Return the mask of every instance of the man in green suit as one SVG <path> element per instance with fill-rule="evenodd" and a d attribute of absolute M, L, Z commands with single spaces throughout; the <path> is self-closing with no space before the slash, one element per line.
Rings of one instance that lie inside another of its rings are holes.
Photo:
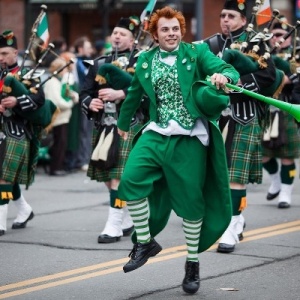
<path fill-rule="evenodd" d="M 183 226 L 187 247 L 186 273 L 182 285 L 184 291 L 191 294 L 196 293 L 200 286 L 198 253 L 206 250 L 222 235 L 231 220 L 231 204 L 224 146 L 222 137 L 216 123 L 221 111 L 228 105 L 228 96 L 222 91 L 227 82 L 237 83 L 239 73 L 230 65 L 219 59 L 211 52 L 206 44 L 198 45 L 189 44 L 181 41 L 186 29 L 184 15 L 168 6 L 157 11 L 151 16 L 149 30 L 158 46 L 151 50 L 140 55 L 134 76 L 126 98 L 122 105 L 118 125 L 119 134 L 126 140 L 131 118 L 138 106 L 142 95 L 147 94 L 150 100 L 150 120 L 144 127 L 129 156 L 119 187 L 119 198 L 126 201 L 136 230 L 133 236 L 134 246 L 130 256 L 130 260 L 124 267 L 124 272 L 130 272 L 142 266 L 151 257 L 159 253 L 162 248 L 153 238 L 165 227 L 172 210 L 183 219 Z M 205 80 L 209 75 L 212 83 L 207 87 Z"/>

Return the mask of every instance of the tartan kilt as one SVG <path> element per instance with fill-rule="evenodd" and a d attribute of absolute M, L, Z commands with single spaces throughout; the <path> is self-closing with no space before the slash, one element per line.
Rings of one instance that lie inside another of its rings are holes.
<path fill-rule="evenodd" d="M 262 147 L 262 150 L 263 156 L 269 157 L 282 158 L 298 158 L 300 155 L 300 137 L 298 134 L 298 127 L 292 115 L 284 111 L 283 110 L 284 120 L 284 126 L 287 138 L 286 144 L 285 144 L 281 146 L 276 149 L 269 149 L 265 147 Z"/>
<path fill-rule="evenodd" d="M 99 182 L 106 182 L 112 179 L 121 179 L 121 176 L 123 173 L 125 165 L 132 147 L 132 142 L 134 137 L 137 133 L 142 127 L 142 123 L 138 123 L 129 128 L 128 137 L 126 141 L 121 138 L 119 140 L 119 158 L 117 166 L 109 170 L 102 170 L 90 164 L 87 172 L 87 176 L 91 178 L 91 180 L 95 180 Z M 93 130 L 92 145 L 96 145 L 96 140 L 99 132 L 95 129 Z"/>
<path fill-rule="evenodd" d="M 231 165 L 229 168 L 229 182 L 235 182 L 240 184 L 257 183 L 261 183 L 263 174 L 262 169 L 262 157 L 261 142 L 262 130 L 258 123 L 257 117 L 254 121 L 244 126 L 238 123 L 235 124 L 235 132 L 234 134 L 230 152 L 231 160 Z"/>
<path fill-rule="evenodd" d="M 25 136 L 23 139 L 19 140 L 6 136 L 6 147 L 4 160 L 2 164 L 2 174 L 0 174 L 0 178 L 11 183 L 28 184 L 34 179 L 29 178 L 28 173 L 30 149 L 30 142 Z"/>

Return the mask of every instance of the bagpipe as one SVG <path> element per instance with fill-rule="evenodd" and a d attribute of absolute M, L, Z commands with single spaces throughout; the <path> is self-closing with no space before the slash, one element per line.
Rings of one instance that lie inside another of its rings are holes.
<path fill-rule="evenodd" d="M 279 10 L 274 10 L 271 19 L 264 29 L 262 33 L 256 33 L 251 36 L 250 32 L 254 33 L 254 25 L 250 23 L 246 29 L 249 42 L 245 42 L 239 50 L 234 49 L 226 49 L 223 54 L 223 59 L 237 68 L 241 75 L 261 69 L 265 68 L 265 64 L 270 57 L 277 51 L 282 43 L 295 32 L 300 25 L 300 21 L 297 21 L 295 26 L 291 26 L 291 28 L 271 49 L 266 43 L 273 34 L 268 32 L 279 14 Z M 246 89 L 245 86 L 239 86 L 228 83 L 225 85 L 228 89 L 235 92 L 244 94 L 252 98 L 273 106 L 290 114 L 298 123 L 300 120 L 300 104 L 290 103 L 275 99 L 278 97 L 282 90 L 283 86 L 283 82 L 284 72 L 276 68 L 276 79 L 271 86 L 262 90 L 260 94 Z M 291 63 L 290 67 L 291 71 L 296 70 L 296 72 L 299 67 L 299 61 L 294 64 L 295 60 L 292 56 L 285 56 L 289 58 Z M 265 53 L 258 57 L 252 53 L 258 53 L 258 50 L 263 43 L 264 45 Z M 254 40 L 255 44 L 253 44 L 252 50 L 245 55 L 245 51 Z M 253 16 L 255 15 L 258 10 L 257 5 L 253 9 Z M 299 68 L 296 76 L 300 79 L 300 72 Z M 260 0 L 255 2 L 259 4 Z M 272 98 L 268 96 L 272 94 Z"/>
<path fill-rule="evenodd" d="M 119 136 L 117 130 L 117 117 L 118 119 L 117 103 L 115 102 L 106 101 L 104 104 L 104 110 L 101 114 L 97 113 L 95 120 L 95 125 L 98 130 L 97 144 L 94 149 L 91 158 L 91 165 L 92 165 L 100 169 L 107 170 L 113 168 L 118 163 Z M 126 89 L 130 86 L 132 78 L 131 73 L 126 71 L 115 64 L 109 63 L 105 63 L 99 66 L 95 81 L 97 81 L 100 89 L 108 87 L 118 90 L 122 90 Z"/>
<path fill-rule="evenodd" d="M 28 101 L 27 95 L 35 95 L 39 93 L 45 83 L 75 61 L 72 59 L 59 69 L 55 71 L 43 80 L 41 78 L 45 71 L 39 68 L 43 61 L 54 47 L 54 45 L 50 43 L 42 53 L 34 67 L 29 69 L 29 68 L 25 66 L 25 62 L 32 51 L 32 47 L 39 45 L 36 41 L 36 27 L 45 12 L 46 6 L 42 5 L 42 9 L 36 20 L 32 29 L 32 34 L 28 45 L 26 49 L 20 66 L 18 72 L 13 74 L 11 73 L 6 74 L 3 84 L 2 98 L 7 96 L 24 97 L 24 102 Z M 46 132 L 50 130 L 53 121 L 59 112 L 59 110 L 53 102 L 48 99 L 45 99 L 44 103 L 39 107 L 35 109 L 23 109 L 17 106 L 5 113 L 8 118 L 13 114 L 14 114 L 18 117 L 24 118 L 34 125 L 41 126 L 44 130 Z"/>
<path fill-rule="evenodd" d="M 225 49 L 222 55 L 222 59 L 234 66 L 241 75 L 254 72 L 262 69 L 266 69 L 271 58 L 271 55 L 274 55 L 277 50 L 284 41 L 295 32 L 300 25 L 300 21 L 297 21 L 295 26 L 291 26 L 291 29 L 276 43 L 274 47 L 270 48 L 268 42 L 273 35 L 270 30 L 279 15 L 279 11 L 277 9 L 273 9 L 271 18 L 264 29 L 260 31 L 255 30 L 255 20 L 258 13 L 261 2 L 262 1 L 256 0 L 255 4 L 252 9 L 252 13 L 250 21 L 245 30 L 245 40 L 240 43 L 233 43 L 230 49 Z M 267 87 L 262 88 L 260 92 L 262 95 L 277 98 L 283 89 L 284 72 L 277 68 L 275 70 L 276 74 L 275 80 Z M 292 71 L 295 72 L 295 67 L 291 67 Z M 293 63 L 293 58 L 289 60 Z M 254 99 L 261 100 L 256 98 Z"/>
<path fill-rule="evenodd" d="M 114 56 L 111 63 L 104 63 L 99 66 L 95 80 L 99 85 L 99 90 L 108 87 L 117 90 L 123 90 L 129 88 L 135 69 L 132 63 L 143 50 L 151 48 L 152 43 L 146 46 L 145 41 L 149 41 L 147 34 L 150 11 L 148 11 L 144 16 L 140 18 L 140 23 L 135 21 L 136 26 L 140 26 L 135 38 L 134 43 L 128 57 L 124 56 L 118 57 L 118 48 L 114 49 Z M 98 134 L 92 155 L 90 164 L 102 170 L 107 170 L 117 166 L 119 155 L 119 142 L 120 138 L 117 131 L 118 108 L 117 107 L 118 101 L 104 101 L 104 111 L 97 114 L 95 118 L 95 125 L 98 130 Z M 141 44 L 141 39 L 144 46 L 142 50 L 138 51 L 137 47 Z"/>

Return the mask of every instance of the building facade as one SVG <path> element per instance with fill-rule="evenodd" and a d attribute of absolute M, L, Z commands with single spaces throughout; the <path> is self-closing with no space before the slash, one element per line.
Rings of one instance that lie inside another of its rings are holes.
<path fill-rule="evenodd" d="M 20 49 L 25 49 L 29 41 L 33 24 L 41 10 L 41 4 L 47 5 L 47 12 L 50 36 L 50 41 L 58 37 L 63 36 L 66 40 L 70 47 L 79 36 L 86 35 L 94 42 L 110 34 L 113 27 L 121 17 L 128 17 L 134 15 L 139 17 L 149 0 L 49 0 L 0 0 L 0 30 L 8 29 L 12 29 L 18 38 Z M 184 40 L 189 42 L 207 37 L 219 31 L 219 14 L 225 0 L 157 0 L 155 8 L 160 8 L 166 5 L 170 5 L 181 10 L 185 15 L 187 22 L 187 32 Z M 281 13 L 286 15 L 291 22 L 295 22 L 296 18 L 296 13 L 295 9 L 297 0 L 271 0 L 271 5 L 273 9 L 278 9 Z M 250 17 L 255 0 L 247 0 L 248 12 Z"/>

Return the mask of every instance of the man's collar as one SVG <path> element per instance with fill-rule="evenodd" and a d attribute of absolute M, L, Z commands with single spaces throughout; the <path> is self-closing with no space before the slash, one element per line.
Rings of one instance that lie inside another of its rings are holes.
<path fill-rule="evenodd" d="M 236 30 L 231 32 L 231 35 L 234 41 L 238 39 L 244 32 L 244 28 L 242 27 Z M 223 40 L 225 40 L 229 38 L 229 36 L 226 36 L 223 34 L 221 35 Z"/>

